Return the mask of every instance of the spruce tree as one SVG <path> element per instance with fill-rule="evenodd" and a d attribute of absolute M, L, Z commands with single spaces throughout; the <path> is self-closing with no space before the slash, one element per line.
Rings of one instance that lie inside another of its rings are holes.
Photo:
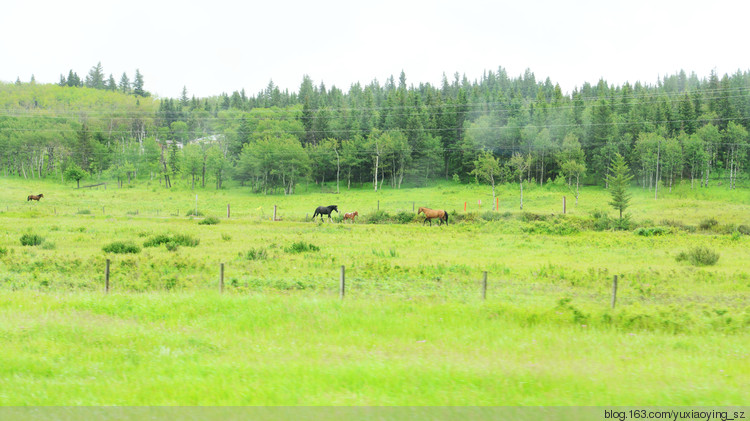
<path fill-rule="evenodd" d="M 629 205 L 631 194 L 626 191 L 633 176 L 630 174 L 630 170 L 624 158 L 617 152 L 610 166 L 610 171 L 608 175 L 608 184 L 612 200 L 608 203 L 619 211 L 620 222 L 622 222 L 623 212 Z"/>
<path fill-rule="evenodd" d="M 133 84 L 133 95 L 138 96 L 144 97 L 148 95 L 144 89 L 144 82 L 142 74 L 139 71 L 139 69 L 136 69 L 135 78 Z"/>

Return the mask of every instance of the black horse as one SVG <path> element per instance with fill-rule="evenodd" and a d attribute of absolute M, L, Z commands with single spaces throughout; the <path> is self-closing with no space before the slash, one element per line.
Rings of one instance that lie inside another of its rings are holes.
<path fill-rule="evenodd" d="M 335 212 L 340 213 L 337 208 L 337 205 L 332 205 L 328 206 L 320 206 L 316 209 L 312 218 L 313 221 L 317 215 L 321 215 L 321 222 L 323 219 L 323 215 L 328 215 L 328 219 L 330 220 L 332 211 L 337 211 Z"/>

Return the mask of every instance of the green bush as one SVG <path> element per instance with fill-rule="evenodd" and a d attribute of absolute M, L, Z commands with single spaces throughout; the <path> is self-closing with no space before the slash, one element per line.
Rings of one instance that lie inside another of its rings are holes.
<path fill-rule="evenodd" d="M 742 234 L 745 235 L 750 235 L 750 226 L 744 225 L 740 225 L 737 227 L 737 231 Z"/>
<path fill-rule="evenodd" d="M 171 239 L 169 235 L 160 234 L 150 238 L 143 243 L 144 248 L 145 247 L 155 247 L 160 245 L 165 244 L 171 241 Z"/>
<path fill-rule="evenodd" d="M 533 221 L 525 224 L 522 230 L 525 232 L 535 234 L 558 235 L 571 235 L 580 232 L 580 227 L 573 222 L 563 217 L 558 217 L 548 221 L 542 220 Z"/>
<path fill-rule="evenodd" d="M 203 212 L 199 211 L 196 212 L 195 208 L 187 211 L 186 216 L 204 216 Z"/>
<path fill-rule="evenodd" d="M 665 220 L 660 221 L 661 225 L 681 230 L 688 232 L 696 232 L 696 226 L 687 225 L 680 221 L 664 219 Z"/>
<path fill-rule="evenodd" d="M 116 241 L 107 245 L 103 246 L 103 251 L 107 253 L 126 254 L 130 253 L 135 254 L 141 251 L 140 247 L 131 242 Z"/>
<path fill-rule="evenodd" d="M 77 214 L 84 215 L 89 215 L 93 213 L 88 209 L 80 209 L 82 210 L 78 210 Z"/>
<path fill-rule="evenodd" d="M 20 240 L 20 241 L 23 246 L 37 246 L 43 243 L 44 239 L 42 236 L 35 234 L 23 234 Z"/>
<path fill-rule="evenodd" d="M 371 214 L 365 215 L 363 219 L 366 223 L 377 224 L 381 224 L 388 223 L 392 221 L 392 217 L 385 210 L 379 210 Z"/>
<path fill-rule="evenodd" d="M 167 235 L 163 234 L 159 234 L 146 240 L 143 245 L 145 247 L 155 247 L 159 246 L 163 244 L 173 243 L 178 246 L 182 246 L 195 247 L 199 244 L 200 240 L 189 236 L 184 234 Z"/>
<path fill-rule="evenodd" d="M 402 211 L 395 215 L 395 220 L 399 223 L 403 224 L 407 224 L 412 222 L 416 219 L 416 215 L 414 213 L 407 211 Z"/>
<path fill-rule="evenodd" d="M 658 226 L 654 227 L 647 227 L 649 228 L 643 227 L 638 228 L 633 232 L 637 235 L 644 236 L 648 237 L 668 234 L 671 232 L 670 228 Z"/>
<path fill-rule="evenodd" d="M 8 249 L 5 247 L 0 246 L 0 256 L 4 256 L 8 254 Z"/>
<path fill-rule="evenodd" d="M 524 222 L 541 221 L 545 221 L 547 220 L 547 216 L 538 214 L 536 214 L 529 212 L 522 212 L 519 217 L 520 220 Z"/>
<path fill-rule="evenodd" d="M 716 264 L 720 257 L 718 253 L 707 247 L 702 246 L 698 246 L 686 252 L 680 252 L 676 258 L 677 261 L 688 261 L 695 266 L 708 266 Z"/>
<path fill-rule="evenodd" d="M 246 260 L 263 260 L 267 259 L 268 255 L 267 250 L 263 248 L 260 248 L 256 249 L 255 248 L 248 250 L 248 251 L 245 255 Z"/>
<path fill-rule="evenodd" d="M 220 222 L 219 218 L 213 216 L 209 216 L 202 220 L 197 224 L 202 225 L 215 225 L 220 223 Z"/>
<path fill-rule="evenodd" d="M 709 219 L 705 219 L 700 222 L 699 227 L 702 230 L 707 230 L 711 229 L 717 225 L 718 225 L 718 221 L 714 218 L 707 218 Z"/>
<path fill-rule="evenodd" d="M 298 253 L 315 251 L 319 251 L 320 249 L 319 247 L 314 245 L 310 243 L 307 243 L 303 241 L 298 241 L 283 249 L 288 253 Z"/>
<path fill-rule="evenodd" d="M 449 212 L 449 223 L 470 223 L 478 221 L 481 219 L 480 215 L 476 212 L 459 213 L 454 211 L 453 213 Z"/>
<path fill-rule="evenodd" d="M 613 221 L 604 211 L 598 210 L 594 210 L 591 214 L 591 228 L 596 231 L 603 231 L 608 230 L 613 228 Z"/>
<path fill-rule="evenodd" d="M 481 219 L 485 220 L 486 221 L 497 221 L 507 219 L 512 215 L 511 213 L 506 211 L 502 213 L 493 211 L 486 211 L 481 214 Z"/>
<path fill-rule="evenodd" d="M 165 243 L 165 248 L 169 251 L 177 251 L 177 250 L 179 247 L 179 245 L 173 241 L 168 241 L 170 242 Z"/>
<path fill-rule="evenodd" d="M 195 247 L 200 244 L 200 240 L 185 234 L 177 234 L 172 237 L 172 241 L 177 244 L 183 246 L 191 247 Z"/>

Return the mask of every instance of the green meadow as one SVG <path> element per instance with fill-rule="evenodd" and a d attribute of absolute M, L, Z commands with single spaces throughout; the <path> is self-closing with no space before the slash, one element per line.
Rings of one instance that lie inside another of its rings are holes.
<path fill-rule="evenodd" d="M 722 186 L 691 190 L 688 184 L 655 192 L 633 188 L 627 230 L 612 229 L 614 215 L 606 189 L 583 187 L 578 204 L 565 185 L 524 186 L 524 210 L 520 211 L 518 185 L 498 187 L 499 209 L 493 212 L 490 187 L 447 182 L 426 188 L 373 189 L 307 185 L 292 195 L 253 195 L 247 188 L 166 190 L 156 182 L 82 189 L 53 182 L 3 178 L 0 195 L 0 405 L 737 405 L 750 401 L 750 279 L 749 258 L 750 195 L 746 189 L 729 190 Z M 332 222 L 309 221 L 316 206 L 337 204 L 342 212 L 359 211 L 356 223 L 344 223 L 336 213 Z M 450 212 L 449 226 L 424 225 L 412 210 L 422 205 Z M 699 247 L 719 256 L 713 264 L 701 264 L 682 257 Z M 345 266 L 346 296 L 339 300 L 340 267 Z M 110 294 L 104 294 L 106 260 L 110 261 Z M 618 276 L 616 306 L 612 308 L 613 277 Z M 111 250 L 137 248 L 135 254 L 103 251 L 118 242 Z M 39 203 L 26 201 L 28 194 L 45 194 Z M 224 264 L 224 290 L 219 293 L 220 265 Z M 482 299 L 481 278 L 487 272 L 486 299 Z M 567 214 L 562 214 L 562 196 L 567 196 Z M 21 245 L 36 237 L 38 245 Z"/>

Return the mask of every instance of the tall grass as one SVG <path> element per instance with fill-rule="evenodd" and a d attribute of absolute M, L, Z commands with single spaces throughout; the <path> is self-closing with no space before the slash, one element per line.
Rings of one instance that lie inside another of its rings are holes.
<path fill-rule="evenodd" d="M 195 206 L 195 191 L 178 188 L 167 191 L 155 184 L 124 189 L 69 191 L 52 182 L 7 180 L 0 194 L 9 207 L 0 213 L 0 372 L 0 404 L 7 405 L 639 405 L 730 405 L 748 401 L 748 348 L 750 272 L 746 266 L 750 201 L 746 192 L 694 191 L 680 187 L 658 199 L 634 188 L 629 231 L 616 230 L 607 207 L 608 194 L 600 188 L 583 188 L 578 207 L 568 205 L 568 215 L 560 215 L 560 190 L 547 186 L 524 186 L 524 215 L 517 208 L 515 186 L 498 188 L 500 211 L 478 207 L 477 199 L 490 204 L 488 187 L 445 182 L 426 189 L 344 191 L 334 198 L 342 212 L 359 211 L 357 223 L 311 223 L 308 218 L 316 206 L 333 204 L 331 195 L 301 187 L 294 197 L 249 195 L 246 190 L 199 190 L 201 213 L 220 216 L 231 201 L 232 216 L 208 228 L 183 215 Z M 425 226 L 412 212 L 412 206 L 442 207 L 451 213 L 450 226 Z M 722 256 L 711 266 L 692 266 L 676 260 L 681 251 L 703 247 Z M 139 254 L 106 254 L 102 247 L 116 241 L 145 247 Z M 23 247 L 18 239 L 32 228 L 55 247 Z M 44 191 L 46 202 L 30 204 L 12 202 L 27 190 Z M 346 266 L 346 300 L 337 300 L 339 267 Z M 489 271 L 488 301 L 480 301 L 481 272 Z M 110 295 L 103 295 L 105 259 L 111 259 Z M 612 276 L 620 277 L 616 309 L 610 310 Z M 224 296 L 217 294 L 220 263 L 226 265 Z M 269 221 L 275 204 L 283 221 Z M 718 223 L 699 230 L 701 221 L 714 218 Z M 96 209 L 87 215 L 76 215 L 77 208 Z M 373 214 L 380 224 L 364 223 Z"/>

